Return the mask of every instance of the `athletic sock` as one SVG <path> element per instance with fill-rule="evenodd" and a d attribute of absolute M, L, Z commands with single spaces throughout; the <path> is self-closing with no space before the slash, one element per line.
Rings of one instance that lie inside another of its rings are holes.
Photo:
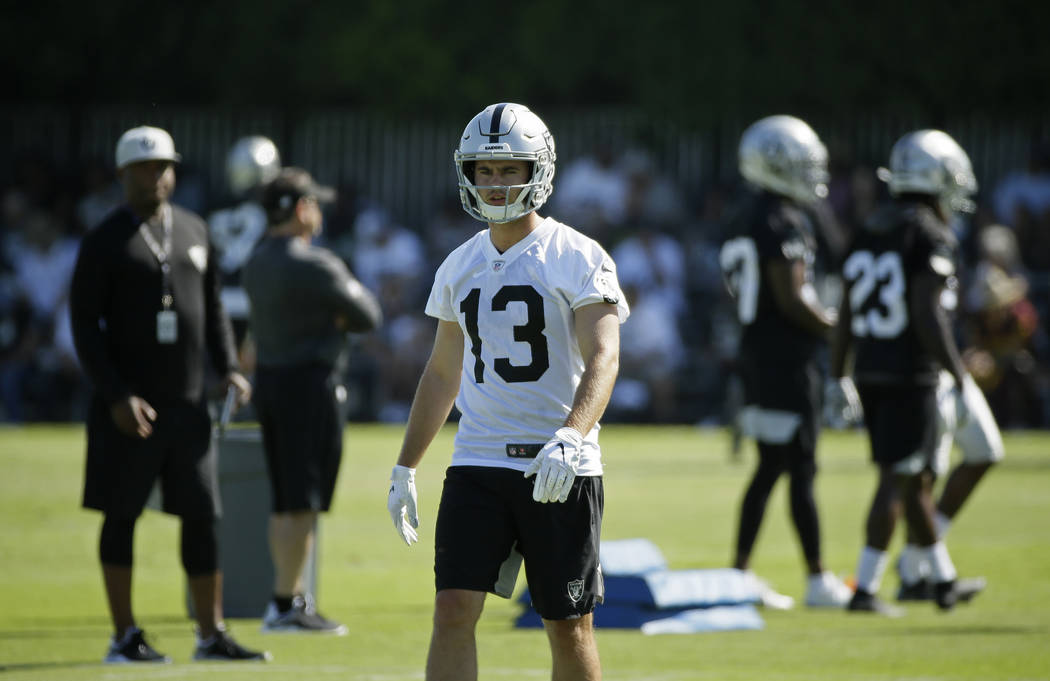
<path fill-rule="evenodd" d="M 273 599 L 278 611 L 282 613 L 288 612 L 292 608 L 293 596 L 289 596 L 285 597 L 274 594 Z"/>
<path fill-rule="evenodd" d="M 888 561 L 888 556 L 886 552 L 865 546 L 860 555 L 857 570 L 857 588 L 873 594 L 878 592 Z"/>
<path fill-rule="evenodd" d="M 946 546 L 942 541 L 938 541 L 923 550 L 929 560 L 932 580 L 937 583 L 949 581 L 956 579 L 957 573 Z"/>
<path fill-rule="evenodd" d="M 917 544 L 908 544 L 905 545 L 901 552 L 898 566 L 901 580 L 904 584 L 911 585 L 915 584 L 925 577 L 929 569 L 924 555 L 921 551 Z"/>

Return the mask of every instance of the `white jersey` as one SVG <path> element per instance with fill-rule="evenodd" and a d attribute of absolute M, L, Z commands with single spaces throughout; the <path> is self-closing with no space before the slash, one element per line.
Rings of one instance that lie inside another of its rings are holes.
<path fill-rule="evenodd" d="M 265 212 L 258 202 L 247 201 L 235 206 L 215 211 L 208 218 L 208 222 L 211 241 L 219 252 L 219 265 L 223 273 L 232 274 L 239 271 L 247 261 L 254 247 L 266 230 L 267 220 Z"/>
<path fill-rule="evenodd" d="M 247 261 L 255 246 L 266 230 L 267 222 L 265 211 L 258 202 L 246 201 L 235 206 L 215 211 L 208 218 L 210 240 L 218 252 L 218 264 L 224 280 L 221 292 L 221 300 L 228 316 L 233 320 L 248 320 L 250 305 L 247 295 L 242 286 L 231 282 L 236 281 L 243 266 Z"/>
<path fill-rule="evenodd" d="M 438 269 L 426 309 L 427 315 L 460 324 L 464 337 L 462 376 L 456 405 L 461 413 L 451 465 L 479 465 L 525 470 L 531 461 L 512 445 L 543 445 L 562 425 L 571 408 L 575 392 L 585 367 L 574 329 L 574 310 L 595 303 L 615 303 L 621 324 L 630 313 L 618 283 L 613 260 L 598 243 L 562 223 L 546 217 L 538 228 L 501 255 L 492 244 L 488 230 L 483 230 L 452 252 Z M 602 470 L 597 425 L 585 435 L 578 476 L 600 475 Z"/>

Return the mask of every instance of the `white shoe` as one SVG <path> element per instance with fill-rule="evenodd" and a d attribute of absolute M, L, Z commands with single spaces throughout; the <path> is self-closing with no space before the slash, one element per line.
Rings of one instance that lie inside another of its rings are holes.
<path fill-rule="evenodd" d="M 811 575 L 808 580 L 805 602 L 807 607 L 843 608 L 849 603 L 853 595 L 853 590 L 835 575 L 827 570 L 818 575 Z"/>
<path fill-rule="evenodd" d="M 787 595 L 779 593 L 772 588 L 769 583 L 759 577 L 749 570 L 745 572 L 753 582 L 758 593 L 761 605 L 770 609 L 783 610 L 788 610 L 794 607 L 794 599 Z"/>

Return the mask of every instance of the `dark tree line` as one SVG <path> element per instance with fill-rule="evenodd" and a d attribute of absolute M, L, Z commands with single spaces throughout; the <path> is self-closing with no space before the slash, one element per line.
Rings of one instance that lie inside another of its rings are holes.
<path fill-rule="evenodd" d="M 839 115 L 861 112 L 919 114 L 934 121 L 950 112 L 969 111 L 990 115 L 1039 115 L 1050 106 L 1050 3 L 1015 0 L 841 2 L 796 0 L 724 0 L 720 2 L 665 0 L 537 0 L 504 4 L 463 0 L 300 0 L 224 0 L 145 4 L 121 0 L 92 3 L 41 0 L 9 5 L 0 24 L 0 44 L 7 84 L 2 96 L 7 104 L 34 103 L 194 106 L 365 107 L 395 115 L 462 116 L 493 100 L 521 100 L 539 107 L 626 106 L 706 123 L 727 115 L 747 116 L 788 108 L 802 115 Z"/>

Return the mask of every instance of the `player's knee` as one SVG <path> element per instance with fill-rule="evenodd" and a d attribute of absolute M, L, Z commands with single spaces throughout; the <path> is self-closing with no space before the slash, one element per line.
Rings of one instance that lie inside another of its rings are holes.
<path fill-rule="evenodd" d="M 480 616 L 485 594 L 457 589 L 446 589 L 437 592 L 435 599 L 434 618 L 434 628 L 441 630 L 473 630 Z"/>
<path fill-rule="evenodd" d="M 133 562 L 133 546 L 134 528 L 136 521 L 136 517 L 116 516 L 107 514 L 104 519 L 99 542 L 99 554 L 100 560 L 103 564 L 124 567 L 131 567 Z"/>
<path fill-rule="evenodd" d="M 544 626 L 552 635 L 564 640 L 587 640 L 592 636 L 593 628 L 593 614 L 588 614 L 581 617 L 561 620 L 543 620 Z"/>
<path fill-rule="evenodd" d="M 793 483 L 807 485 L 811 485 L 815 477 L 817 470 L 817 466 L 815 461 L 797 461 L 790 466 L 789 470 Z"/>

